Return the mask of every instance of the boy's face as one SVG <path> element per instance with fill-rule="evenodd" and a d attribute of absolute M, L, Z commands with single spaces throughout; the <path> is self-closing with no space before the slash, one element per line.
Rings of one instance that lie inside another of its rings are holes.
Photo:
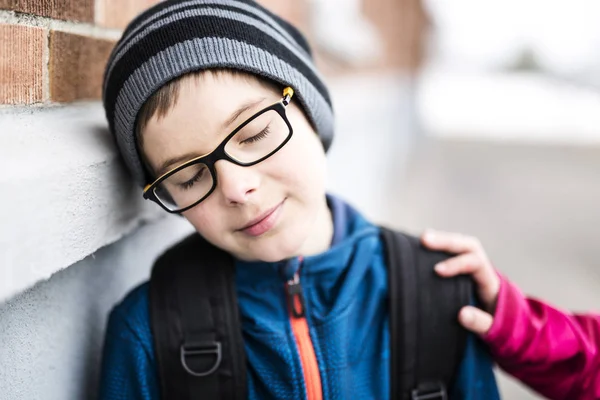
<path fill-rule="evenodd" d="M 206 240 L 242 259 L 249 260 L 278 261 L 304 252 L 318 229 L 323 226 L 323 219 L 329 217 L 325 200 L 325 180 L 326 162 L 323 148 L 317 135 L 293 98 L 285 110 L 293 130 L 293 136 L 286 145 L 269 158 L 253 166 L 242 167 L 221 159 L 215 165 L 218 185 L 209 197 L 183 214 Z M 277 92 L 256 80 L 237 75 L 204 73 L 199 78 L 187 78 L 182 83 L 177 101 L 165 117 L 153 115 L 143 132 L 143 151 L 154 171 L 166 160 L 188 154 L 191 158 L 211 152 L 239 125 L 257 112 L 281 99 L 283 92 Z M 230 123 L 226 123 L 235 112 L 248 104 L 253 105 Z M 247 226 L 265 215 L 269 215 L 256 225 Z"/>

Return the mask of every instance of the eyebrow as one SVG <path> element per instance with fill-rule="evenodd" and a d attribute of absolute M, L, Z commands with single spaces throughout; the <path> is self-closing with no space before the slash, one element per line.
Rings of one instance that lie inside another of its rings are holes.
<path fill-rule="evenodd" d="M 222 126 L 223 130 L 224 130 L 236 121 L 242 114 L 255 107 L 266 99 L 266 96 L 258 99 L 250 101 L 243 105 L 237 110 L 231 114 L 230 118 L 226 120 Z"/>
<path fill-rule="evenodd" d="M 173 165 L 178 165 L 195 158 L 199 157 L 200 155 L 196 153 L 186 153 L 186 154 L 168 159 L 162 163 L 156 174 L 157 178 L 161 176 L 170 170 Z"/>
<path fill-rule="evenodd" d="M 173 165 L 177 165 L 198 157 L 202 155 L 195 153 L 187 153 L 182 155 L 170 158 L 164 161 L 161 165 L 156 175 L 159 177 L 170 170 Z M 243 105 L 234 112 L 231 115 L 227 120 L 223 123 L 222 128 L 224 130 L 232 124 L 244 113 L 250 110 L 255 107 L 266 99 L 266 96 L 258 99 L 250 101 Z"/>

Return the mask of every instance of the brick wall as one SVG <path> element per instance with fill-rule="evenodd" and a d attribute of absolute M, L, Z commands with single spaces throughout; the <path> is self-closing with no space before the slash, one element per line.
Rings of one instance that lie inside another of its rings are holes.
<path fill-rule="evenodd" d="M 103 68 L 112 47 L 127 23 L 136 15 L 160 0 L 0 0 L 0 104 L 11 105 L 44 104 L 89 99 L 99 99 Z M 370 67 L 414 70 L 420 59 L 420 47 L 424 19 L 418 0 L 372 0 L 363 2 L 365 15 L 378 27 L 385 44 L 385 56 L 381 61 Z M 307 1 L 276 0 L 259 0 L 262 4 L 297 25 L 310 37 L 307 7 Z M 336 60 L 317 52 L 317 61 L 326 74 L 335 76 L 339 72 L 357 72 L 337 65 Z"/>
<path fill-rule="evenodd" d="M 44 104 L 89 99 L 99 99 L 101 94 L 100 86 L 105 63 L 114 43 L 129 20 L 143 10 L 159 0 L 0 0 L 0 104 L 19 105 Z"/>

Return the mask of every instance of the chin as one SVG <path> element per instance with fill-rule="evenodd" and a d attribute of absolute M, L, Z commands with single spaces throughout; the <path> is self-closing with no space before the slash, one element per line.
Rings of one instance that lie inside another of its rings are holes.
<path fill-rule="evenodd" d="M 256 243 L 249 248 L 249 255 L 254 259 L 266 262 L 278 262 L 293 257 L 297 255 L 300 247 L 301 247 L 299 242 L 297 246 L 290 246 L 290 241 L 281 235 L 277 235 L 277 236 L 270 238 L 261 243 Z"/>
<path fill-rule="evenodd" d="M 284 250 L 280 248 L 267 248 L 263 249 L 253 249 L 252 254 L 253 258 L 265 262 L 278 262 L 292 257 L 295 255 L 294 252 L 289 252 Z"/>
<path fill-rule="evenodd" d="M 264 262 L 272 263 L 276 263 L 284 260 L 288 258 L 290 258 L 281 255 L 275 254 L 269 254 L 265 255 L 260 255 L 255 258 L 258 260 Z"/>

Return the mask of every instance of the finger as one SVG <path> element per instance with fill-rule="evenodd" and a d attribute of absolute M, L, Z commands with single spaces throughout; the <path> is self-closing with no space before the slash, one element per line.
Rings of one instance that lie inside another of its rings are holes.
<path fill-rule="evenodd" d="M 484 263 L 485 261 L 481 255 L 472 252 L 470 253 L 465 253 L 448 259 L 437 264 L 436 263 L 435 269 L 440 275 L 447 276 L 453 276 L 461 274 L 468 274 L 477 275 L 484 267 Z"/>
<path fill-rule="evenodd" d="M 494 303 L 500 287 L 500 281 L 498 276 L 485 256 L 477 253 L 467 253 L 454 257 L 450 258 L 436 265 L 435 269 L 438 274 L 444 277 L 449 277 L 461 274 L 466 274 L 471 275 L 476 285 L 479 296 L 487 309 L 492 310 L 494 306 Z"/>
<path fill-rule="evenodd" d="M 423 244 L 430 249 L 444 251 L 458 254 L 477 250 L 481 247 L 479 242 L 476 238 L 460 234 L 433 230 L 429 229 L 424 232 L 421 238 Z"/>
<path fill-rule="evenodd" d="M 492 326 L 493 322 L 493 316 L 477 308 L 470 306 L 464 306 L 460 311 L 459 316 L 459 320 L 460 324 L 470 331 L 479 335 L 483 335 L 487 334 Z"/>

